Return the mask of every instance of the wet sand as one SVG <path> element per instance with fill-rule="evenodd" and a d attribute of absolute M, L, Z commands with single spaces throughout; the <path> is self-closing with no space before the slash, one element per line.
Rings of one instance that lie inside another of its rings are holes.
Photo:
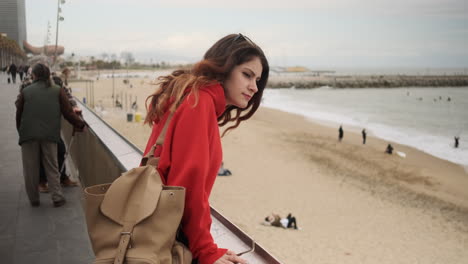
<path fill-rule="evenodd" d="M 345 127 L 344 140 L 340 143 L 337 139 L 337 129 L 319 125 L 300 116 L 266 108 L 260 108 L 256 115 L 222 138 L 225 167 L 232 171 L 234 175 L 227 177 L 218 177 L 211 196 L 211 204 L 274 255 L 286 263 L 464 263 L 468 258 L 468 174 L 461 166 L 432 156 L 412 148 L 393 143 L 395 150 L 406 153 L 406 158 L 384 153 L 387 142 L 368 134 L 367 145 L 362 145 L 360 132 L 353 133 Z M 96 106 L 100 104 L 98 112 L 115 128 L 140 148 L 144 148 L 151 129 L 139 123 L 126 121 L 126 111 L 112 109 L 112 80 L 100 80 L 94 84 Z M 145 97 L 157 88 L 147 79 L 131 79 L 132 87 L 123 85 L 122 80 L 115 79 L 121 87 L 118 91 L 136 96 L 141 111 Z M 297 217 L 298 224 L 303 230 L 288 230 L 260 225 L 262 221 L 271 211 L 284 216 L 290 213 Z M 85 88 L 78 83 L 73 83 L 74 93 L 80 99 Z"/>

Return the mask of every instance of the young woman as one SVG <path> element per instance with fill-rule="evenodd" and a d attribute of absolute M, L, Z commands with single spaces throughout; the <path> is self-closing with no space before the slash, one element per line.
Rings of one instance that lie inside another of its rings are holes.
<path fill-rule="evenodd" d="M 178 70 L 167 76 L 160 77 L 160 88 L 148 98 L 150 102 L 145 122 L 154 127 L 146 147 L 145 154 L 149 152 L 161 132 L 169 114 L 173 113 L 162 148 L 157 148 L 154 155 L 161 157 L 157 168 L 167 185 L 184 186 L 186 190 L 186 198 L 184 214 L 181 222 L 182 232 L 195 259 L 201 264 L 247 263 L 232 251 L 216 247 L 210 232 L 211 221 L 209 198 L 212 188 L 222 161 L 222 151 L 218 126 L 223 126 L 233 122 L 225 131 L 235 128 L 242 122 L 250 118 L 259 107 L 264 89 L 268 80 L 269 70 L 268 62 L 262 50 L 249 39 L 241 34 L 231 34 L 217 41 L 206 53 L 203 60 L 198 63 L 190 70 Z"/>

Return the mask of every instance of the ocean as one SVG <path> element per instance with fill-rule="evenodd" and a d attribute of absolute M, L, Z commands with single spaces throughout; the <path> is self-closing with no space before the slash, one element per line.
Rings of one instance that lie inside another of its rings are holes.
<path fill-rule="evenodd" d="M 435 75 L 439 76 L 450 75 L 468 75 L 468 68 L 454 68 L 456 67 L 451 68 L 419 67 L 374 67 L 370 68 L 360 67 L 362 68 L 356 67 L 336 67 L 332 68 L 323 68 L 326 70 L 330 70 L 335 71 L 336 75 L 396 75 Z"/>
<path fill-rule="evenodd" d="M 402 88 L 384 89 L 380 88 L 352 89 L 335 89 L 327 87 L 315 89 L 266 89 L 264 93 L 263 106 L 301 115 L 309 118 L 313 121 L 338 128 L 341 123 L 345 131 L 350 130 L 360 133 L 363 128 L 371 135 L 384 139 L 413 147 L 440 158 L 468 167 L 468 87 L 454 88 Z M 459 148 L 454 148 L 454 136 L 460 137 L 460 143 Z"/>

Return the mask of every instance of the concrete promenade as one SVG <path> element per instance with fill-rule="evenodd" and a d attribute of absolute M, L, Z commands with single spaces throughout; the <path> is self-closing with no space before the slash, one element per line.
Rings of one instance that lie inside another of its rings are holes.
<path fill-rule="evenodd" d="M 40 194 L 41 203 L 40 207 L 31 207 L 24 187 L 21 154 L 15 122 L 15 109 L 14 102 L 18 93 L 19 81 L 18 75 L 16 84 L 7 84 L 7 75 L 0 71 L 0 121 L 1 125 L 0 136 L 0 244 L 0 262 L 7 264 L 24 264 L 28 263 L 41 264 L 77 264 L 90 263 L 93 259 L 93 253 L 88 239 L 84 215 L 81 203 L 82 199 L 82 192 L 80 187 L 68 188 L 62 188 L 68 203 L 62 207 L 54 208 L 49 194 Z"/>

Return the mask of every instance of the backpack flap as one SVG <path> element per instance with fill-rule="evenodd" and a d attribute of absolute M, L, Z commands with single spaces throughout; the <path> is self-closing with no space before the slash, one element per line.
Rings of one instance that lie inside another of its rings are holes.
<path fill-rule="evenodd" d="M 121 225 L 131 222 L 135 225 L 151 215 L 156 209 L 162 189 L 162 185 L 160 177 L 155 168 L 151 166 L 143 166 L 131 170 L 123 174 L 114 181 L 106 193 L 103 201 L 100 207 L 101 212 L 106 216 Z"/>

